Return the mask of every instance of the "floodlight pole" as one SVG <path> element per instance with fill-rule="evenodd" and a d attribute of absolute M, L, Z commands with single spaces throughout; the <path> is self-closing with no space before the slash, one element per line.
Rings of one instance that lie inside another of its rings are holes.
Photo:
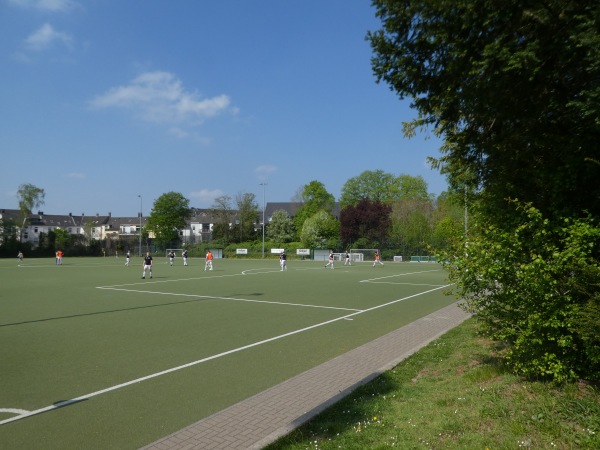
<path fill-rule="evenodd" d="M 264 259 L 265 255 L 264 251 L 265 237 L 265 187 L 268 183 L 264 182 L 259 184 L 264 187 L 263 188 L 263 201 L 262 222 L 262 258 Z"/>
<path fill-rule="evenodd" d="M 139 232 L 139 255 L 141 258 L 142 254 L 142 218 L 143 212 L 142 195 L 137 195 L 140 199 L 140 216 L 139 223 L 140 221 Z"/>

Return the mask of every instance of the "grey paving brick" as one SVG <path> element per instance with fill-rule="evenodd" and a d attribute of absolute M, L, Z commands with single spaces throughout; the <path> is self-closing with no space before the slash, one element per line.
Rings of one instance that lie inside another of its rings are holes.
<path fill-rule="evenodd" d="M 351 351 L 296 376 L 269 389 L 144 447 L 143 450 L 239 449 L 260 449 L 301 425 L 354 390 L 397 364 L 443 334 L 467 319 L 470 315 L 453 304 Z"/>

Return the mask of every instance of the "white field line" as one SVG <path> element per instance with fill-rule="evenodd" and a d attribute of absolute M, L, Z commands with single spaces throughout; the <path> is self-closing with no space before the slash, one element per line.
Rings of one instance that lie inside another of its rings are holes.
<path fill-rule="evenodd" d="M 307 331 L 342 320 L 348 320 L 352 317 L 391 305 L 422 295 L 441 289 L 451 285 L 446 285 L 392 301 L 363 310 L 293 331 L 224 352 L 166 370 L 152 374 L 94 392 L 71 399 L 60 402 L 7 419 L 0 421 L 0 425 L 6 424 L 66 406 L 75 403 L 89 399 L 96 396 L 164 375 L 197 365 L 212 360 L 232 354 L 287 337 Z"/>
<path fill-rule="evenodd" d="M 62 271 L 62 269 L 84 268 L 89 268 L 112 267 L 120 267 L 114 264 L 108 264 L 104 263 L 84 265 L 70 264 L 69 263 L 60 265 L 52 264 L 28 264 L 24 263 L 16 265 L 20 268 L 24 268 L 33 269 L 60 267 Z M 126 266 L 123 264 L 124 268 Z"/>
<path fill-rule="evenodd" d="M 373 278 L 359 281 L 362 282 L 375 282 L 379 280 L 382 280 L 390 278 L 394 278 L 409 275 L 419 274 L 423 273 L 434 272 L 438 272 L 441 270 L 437 270 L 433 269 L 435 270 L 428 270 L 413 272 L 401 274 L 392 275 L 381 277 Z"/>
<path fill-rule="evenodd" d="M 280 269 L 266 268 L 260 268 L 258 269 L 248 269 L 241 272 L 242 275 L 253 275 L 266 273 L 270 273 L 282 271 Z M 257 272 L 255 273 L 250 273 L 252 272 Z"/>
<path fill-rule="evenodd" d="M 440 269 L 433 269 L 431 270 L 426 270 L 420 271 L 401 274 L 392 275 L 381 277 L 364 280 L 359 281 L 362 283 L 383 284 L 405 285 L 418 286 L 424 286 L 439 287 L 443 285 L 432 284 L 407 283 L 396 281 L 379 281 L 382 280 L 386 280 L 391 278 L 395 278 L 408 275 L 412 275 L 430 272 L 438 272 Z"/>
<path fill-rule="evenodd" d="M 133 283 L 129 283 L 116 285 L 102 286 L 96 288 L 103 289 L 107 289 L 126 286 L 144 285 L 160 283 L 170 283 L 184 281 L 208 280 L 216 278 L 220 278 L 235 277 L 246 275 L 255 275 L 274 272 L 278 272 L 281 270 L 269 270 L 269 272 L 265 272 L 264 269 L 251 269 L 254 270 L 263 270 L 263 272 L 251 273 L 247 273 L 251 271 L 244 271 L 240 273 L 234 274 L 230 274 L 205 276 L 196 277 L 179 279 L 161 280 L 154 280 L 156 279 L 142 281 Z"/>
<path fill-rule="evenodd" d="M 437 286 L 441 286 L 443 285 L 435 284 L 417 283 L 413 283 L 393 282 L 392 281 L 386 282 L 372 281 L 368 281 L 369 283 L 374 284 L 384 284 L 399 285 L 420 286 L 429 286 L 433 287 Z"/>
<path fill-rule="evenodd" d="M 139 290 L 119 288 L 107 287 L 98 287 L 98 289 L 111 290 L 119 291 L 161 295 L 178 296 L 209 299 L 222 300 L 227 300 L 243 302 L 259 303 L 263 303 L 275 305 L 297 306 L 302 307 L 312 308 L 329 309 L 360 312 L 362 310 L 350 308 L 332 307 L 319 305 L 303 304 L 284 302 L 280 302 L 260 300 L 251 299 L 235 298 L 213 296 L 190 294 L 173 293 L 153 291 Z"/>
<path fill-rule="evenodd" d="M 26 414 L 30 411 L 20 409 L 8 408 L 1 409 L 0 407 L 0 413 L 4 413 L 21 414 Z"/>

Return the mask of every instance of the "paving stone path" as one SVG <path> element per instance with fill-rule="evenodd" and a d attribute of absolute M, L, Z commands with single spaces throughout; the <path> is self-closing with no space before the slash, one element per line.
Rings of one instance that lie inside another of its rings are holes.
<path fill-rule="evenodd" d="M 260 449 L 287 434 L 357 388 L 397 365 L 401 361 L 471 316 L 453 304 L 428 315 L 373 341 L 337 357 L 178 431 L 147 446 L 142 450 L 241 449 Z"/>

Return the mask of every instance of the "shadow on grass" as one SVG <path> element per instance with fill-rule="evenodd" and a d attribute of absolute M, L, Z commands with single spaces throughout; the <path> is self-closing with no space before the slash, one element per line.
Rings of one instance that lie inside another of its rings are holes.
<path fill-rule="evenodd" d="M 172 306 L 203 301 L 212 300 L 212 298 L 197 298 L 197 299 L 151 305 L 141 306 L 103 311 L 99 311 L 95 312 L 54 317 L 12 323 L 0 324 L 0 328 L 4 327 L 21 325 L 59 320 L 85 317 L 90 316 L 115 313 L 127 311 L 141 310 L 146 309 Z M 252 294 L 256 296 L 261 294 Z"/>

